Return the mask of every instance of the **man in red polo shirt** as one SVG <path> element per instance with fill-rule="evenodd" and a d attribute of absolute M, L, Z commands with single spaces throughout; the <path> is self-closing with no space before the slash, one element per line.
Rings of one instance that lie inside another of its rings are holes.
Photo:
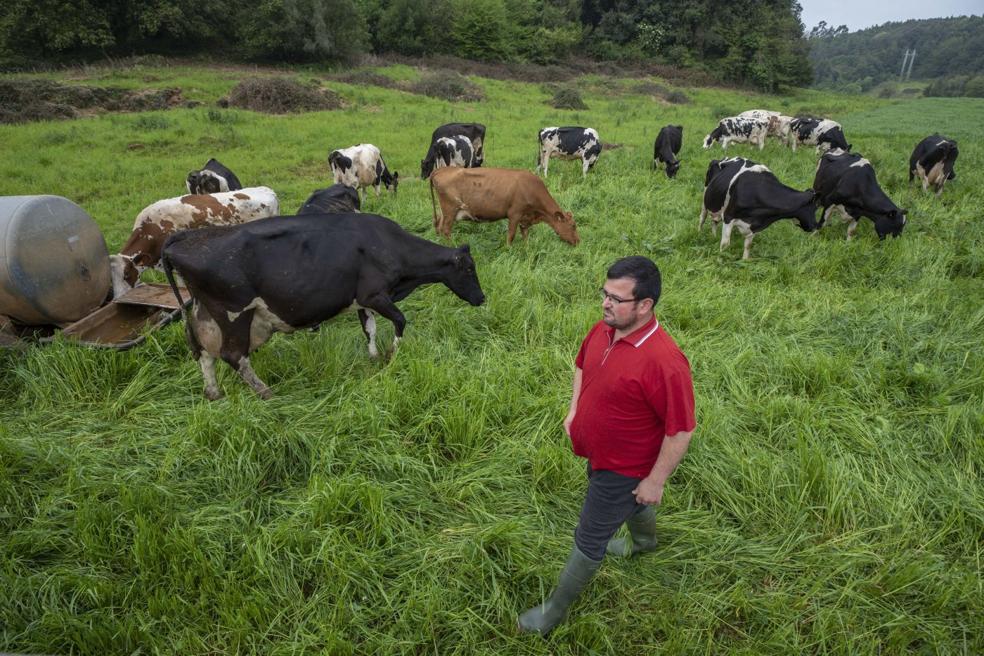
<path fill-rule="evenodd" d="M 523 613 L 519 619 L 520 630 L 546 634 L 564 619 L 568 608 L 595 574 L 606 553 L 623 556 L 656 549 L 654 505 L 661 503 L 665 483 L 685 454 L 696 424 L 690 363 L 652 313 L 661 291 L 660 271 L 650 259 L 636 256 L 620 259 L 611 266 L 601 292 L 603 319 L 590 330 L 577 354 L 570 411 L 563 424 L 572 441 L 574 453 L 588 460 L 588 489 L 575 533 L 575 544 L 554 592 L 544 603 Z M 627 523 L 631 540 L 612 538 L 622 524 Z"/>

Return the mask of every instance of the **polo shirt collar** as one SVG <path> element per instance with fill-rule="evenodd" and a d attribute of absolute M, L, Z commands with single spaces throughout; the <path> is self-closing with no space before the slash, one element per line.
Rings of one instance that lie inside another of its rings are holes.
<path fill-rule="evenodd" d="M 648 322 L 632 333 L 620 339 L 637 348 L 639 347 L 658 330 L 659 326 L 658 320 L 653 316 Z M 616 328 L 606 325 L 605 328 L 610 344 L 614 344 L 613 339 Z"/>

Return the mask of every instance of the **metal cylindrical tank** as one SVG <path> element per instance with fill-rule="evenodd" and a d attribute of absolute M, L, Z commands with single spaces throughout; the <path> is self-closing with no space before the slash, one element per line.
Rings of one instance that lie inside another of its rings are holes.
<path fill-rule="evenodd" d="M 111 285 L 108 251 L 103 237 L 96 223 L 81 207 L 62 197 L 50 195 L 0 197 L 0 313 L 26 325 L 58 324 L 77 321 L 99 307 L 105 299 Z"/>

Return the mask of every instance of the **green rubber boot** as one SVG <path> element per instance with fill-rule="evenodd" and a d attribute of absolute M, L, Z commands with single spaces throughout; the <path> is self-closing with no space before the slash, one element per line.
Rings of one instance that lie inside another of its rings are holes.
<path fill-rule="evenodd" d="M 657 543 L 656 534 L 656 516 L 652 506 L 647 506 L 626 521 L 631 538 L 631 542 L 626 538 L 613 538 L 606 547 L 607 554 L 618 557 L 630 557 L 638 553 L 654 551 Z"/>
<path fill-rule="evenodd" d="M 556 588 L 544 603 L 528 610 L 519 617 L 519 630 L 523 632 L 535 632 L 544 636 L 565 619 L 569 607 L 596 573 L 602 562 L 593 560 L 585 555 L 575 546 L 572 550 L 561 574 Z"/>

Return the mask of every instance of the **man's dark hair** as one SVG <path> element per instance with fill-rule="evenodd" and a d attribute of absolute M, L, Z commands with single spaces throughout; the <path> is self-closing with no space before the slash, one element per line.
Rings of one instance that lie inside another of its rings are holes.
<path fill-rule="evenodd" d="M 652 299 L 654 305 L 658 302 L 661 292 L 661 276 L 657 265 L 649 259 L 643 256 L 629 256 L 618 260 L 611 265 L 606 274 L 608 279 L 629 278 L 634 280 L 633 296 L 639 300 L 647 298 Z"/>

